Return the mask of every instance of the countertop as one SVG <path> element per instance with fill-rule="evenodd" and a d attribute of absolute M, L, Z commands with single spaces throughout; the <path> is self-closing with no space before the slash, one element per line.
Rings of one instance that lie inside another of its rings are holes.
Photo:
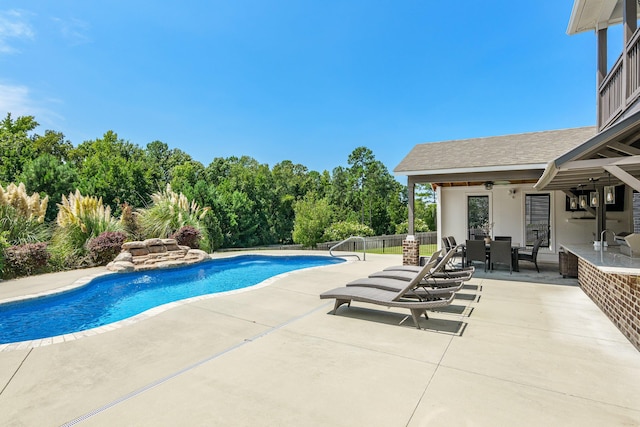
<path fill-rule="evenodd" d="M 561 244 L 560 247 L 567 251 L 572 253 L 595 266 L 600 270 L 607 273 L 628 274 L 640 274 L 640 258 L 632 258 L 626 255 L 620 253 L 619 246 L 613 245 L 603 248 L 603 250 L 595 249 L 593 245 L 581 244 Z"/>

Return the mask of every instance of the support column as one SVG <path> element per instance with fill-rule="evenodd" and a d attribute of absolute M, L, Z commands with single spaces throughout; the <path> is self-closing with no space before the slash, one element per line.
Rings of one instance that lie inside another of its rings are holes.
<path fill-rule="evenodd" d="M 597 36 L 597 76 L 596 80 L 597 114 L 597 129 L 599 132 L 602 126 L 601 108 L 602 108 L 600 96 L 600 87 L 607 74 L 607 27 L 600 29 L 596 32 Z"/>
<path fill-rule="evenodd" d="M 412 236 L 415 235 L 414 215 L 415 203 L 415 182 L 413 177 L 408 177 L 408 186 L 407 184 L 408 190 L 408 235 Z"/>
<path fill-rule="evenodd" d="M 596 210 L 596 238 L 593 240 L 600 240 L 601 235 L 602 231 L 606 229 L 606 207 L 604 199 L 604 187 L 600 185 L 600 187 L 595 188 L 599 195 L 599 204 Z"/>
<path fill-rule="evenodd" d="M 624 44 L 624 50 L 626 53 L 626 48 L 637 28 L 637 5 L 636 0 L 625 0 L 623 6 Z"/>

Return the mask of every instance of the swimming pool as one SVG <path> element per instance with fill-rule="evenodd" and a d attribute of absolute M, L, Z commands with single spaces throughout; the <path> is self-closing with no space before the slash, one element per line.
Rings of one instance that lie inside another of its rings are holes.
<path fill-rule="evenodd" d="M 0 344 L 39 339 L 73 333 L 106 325 L 126 319 L 163 304 L 198 296 L 235 290 L 252 286 L 280 274 L 300 269 L 342 263 L 343 259 L 324 256 L 289 256 L 243 255 L 234 257 L 213 260 L 186 267 L 139 273 L 111 274 L 93 279 L 87 285 L 63 293 L 22 301 L 0 304 Z"/>

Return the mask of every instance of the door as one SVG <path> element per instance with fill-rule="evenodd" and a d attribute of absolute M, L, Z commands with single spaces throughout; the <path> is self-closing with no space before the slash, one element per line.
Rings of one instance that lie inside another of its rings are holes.
<path fill-rule="evenodd" d="M 489 222 L 489 195 L 469 195 L 467 198 L 467 220 L 468 238 L 472 240 L 480 236 L 484 236 L 484 232 L 482 230 L 482 225 Z"/>

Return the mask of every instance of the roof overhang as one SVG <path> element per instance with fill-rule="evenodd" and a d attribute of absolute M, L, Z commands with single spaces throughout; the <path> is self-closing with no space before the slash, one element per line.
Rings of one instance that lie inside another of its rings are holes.
<path fill-rule="evenodd" d="M 597 180 L 614 185 L 625 183 L 640 192 L 640 182 L 634 177 L 640 177 L 640 150 L 629 144 L 640 139 L 640 110 L 603 131 L 579 146 L 554 160 L 549 163 L 540 179 L 534 186 L 537 190 L 570 190 Z"/>
<path fill-rule="evenodd" d="M 623 19 L 623 12 L 624 0 L 575 0 L 567 29 L 567 33 L 570 35 L 588 31 L 595 31 L 622 23 Z"/>
<path fill-rule="evenodd" d="M 449 169 L 443 170 L 414 171 L 403 174 L 408 176 L 409 181 L 415 183 L 429 183 L 435 187 L 449 187 L 481 185 L 486 182 L 498 182 L 514 184 L 533 183 L 537 182 L 544 170 L 545 164 L 536 164 L 534 165 L 522 165 L 488 168 Z"/>
<path fill-rule="evenodd" d="M 396 175 L 414 176 L 435 175 L 465 175 L 482 173 L 486 172 L 491 173 L 509 171 L 525 171 L 533 169 L 538 169 L 543 170 L 546 166 L 546 164 L 531 164 L 527 165 L 512 165 L 490 166 L 484 167 L 445 169 L 436 170 L 432 169 L 428 170 L 406 171 L 396 172 Z"/>

